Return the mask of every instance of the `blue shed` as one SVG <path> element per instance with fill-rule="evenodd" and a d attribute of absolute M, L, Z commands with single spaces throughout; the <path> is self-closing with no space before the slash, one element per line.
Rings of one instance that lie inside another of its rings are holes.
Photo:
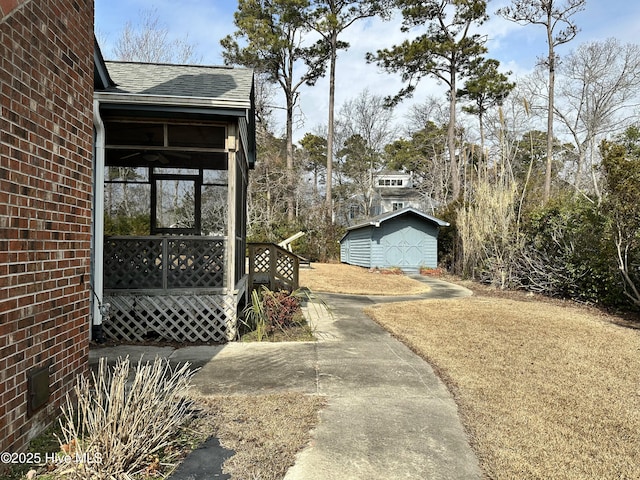
<path fill-rule="evenodd" d="M 421 267 L 436 268 L 438 263 L 437 243 L 439 228 L 450 224 L 411 207 L 395 210 L 370 219 L 364 223 L 350 227 L 340 241 L 341 246 L 340 250 L 341 262 L 369 268 L 387 268 L 398 267 L 408 273 L 417 273 Z"/>

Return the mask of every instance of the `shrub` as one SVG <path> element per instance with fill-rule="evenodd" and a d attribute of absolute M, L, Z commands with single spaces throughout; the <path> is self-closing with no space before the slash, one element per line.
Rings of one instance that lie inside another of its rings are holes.
<path fill-rule="evenodd" d="M 80 376 L 74 389 L 75 402 L 69 396 L 62 410 L 61 426 L 63 438 L 61 442 L 62 450 L 72 458 L 68 473 L 82 479 L 102 479 L 125 478 L 157 463 L 157 456 L 173 444 L 182 425 L 190 416 L 190 405 L 185 396 L 194 372 L 187 363 L 173 369 L 166 360 L 158 358 L 152 363 L 139 362 L 130 381 L 130 363 L 128 358 L 118 360 L 112 370 L 107 367 L 106 358 L 101 358 L 97 373 L 93 373 L 90 379 Z"/>
<path fill-rule="evenodd" d="M 583 199 L 565 198 L 556 198 L 544 207 L 531 212 L 525 225 L 524 234 L 527 239 L 527 244 L 518 260 L 518 265 L 520 282 L 519 287 L 551 296 L 564 297 L 587 302 L 614 304 L 619 302 L 621 293 L 614 262 L 615 256 L 610 238 L 607 218 L 599 212 L 597 206 Z"/>
<path fill-rule="evenodd" d="M 278 333 L 283 333 L 286 337 L 289 330 L 293 327 L 303 326 L 306 322 L 302 313 L 300 300 L 305 294 L 301 289 L 291 293 L 284 291 L 274 292 L 263 286 L 261 290 L 252 292 L 252 301 L 243 311 L 244 318 L 243 323 L 247 330 L 255 332 L 256 341 L 262 341 Z"/>
<path fill-rule="evenodd" d="M 301 312 L 299 299 L 284 290 L 277 292 L 264 292 L 263 301 L 266 315 L 269 320 L 270 325 L 272 329 L 278 328 L 281 329 L 290 327 L 300 322 L 300 318 Z M 296 317 L 298 317 L 296 322 Z"/>
<path fill-rule="evenodd" d="M 443 268 L 434 268 L 428 267 L 422 266 L 424 267 L 420 267 L 419 272 L 421 275 L 426 276 L 435 277 L 439 277 L 443 276 L 446 272 Z"/>
<path fill-rule="evenodd" d="M 121 214 L 116 215 L 105 215 L 104 225 L 105 231 L 105 235 L 150 235 L 150 220 L 148 214 L 127 215 Z"/>

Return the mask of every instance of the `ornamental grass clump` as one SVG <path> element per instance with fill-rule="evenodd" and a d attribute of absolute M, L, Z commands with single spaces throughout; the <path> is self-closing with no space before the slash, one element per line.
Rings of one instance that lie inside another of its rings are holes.
<path fill-rule="evenodd" d="M 191 405 L 186 396 L 194 371 L 188 363 L 173 368 L 166 359 L 157 358 L 152 362 L 139 362 L 132 374 L 129 358 L 119 358 L 111 370 L 104 358 L 100 359 L 98 370 L 90 379 L 80 376 L 74 389 L 75 399 L 67 397 L 60 422 L 62 429 L 61 449 L 68 455 L 64 473 L 85 479 L 126 479 L 159 463 L 158 459 L 171 450 L 181 428 L 191 415 Z"/>

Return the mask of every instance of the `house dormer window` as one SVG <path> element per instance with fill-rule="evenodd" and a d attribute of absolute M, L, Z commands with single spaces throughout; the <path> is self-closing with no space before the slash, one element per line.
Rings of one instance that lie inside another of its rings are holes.
<path fill-rule="evenodd" d="M 392 202 L 392 211 L 396 211 L 401 209 L 404 208 L 404 202 Z"/>
<path fill-rule="evenodd" d="M 403 186 L 403 179 L 387 179 L 382 178 L 378 179 L 378 186 Z"/>

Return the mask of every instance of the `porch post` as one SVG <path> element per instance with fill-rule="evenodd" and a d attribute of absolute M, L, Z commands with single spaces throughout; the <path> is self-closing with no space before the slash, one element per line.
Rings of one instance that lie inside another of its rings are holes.
<path fill-rule="evenodd" d="M 99 109 L 100 105 L 98 100 L 94 100 L 93 108 L 95 133 L 94 160 L 94 164 L 93 207 L 93 251 L 92 286 L 94 294 L 92 298 L 93 306 L 93 326 L 102 325 L 102 317 L 100 306 L 103 301 L 103 276 L 104 234 L 104 180 L 105 158 L 105 135 L 104 124 L 101 118 Z"/>
<path fill-rule="evenodd" d="M 236 229 L 237 208 L 240 207 L 236 204 L 237 174 L 237 168 L 236 155 L 237 147 L 236 124 L 229 124 L 227 137 L 228 167 L 228 199 L 227 238 L 226 261 L 227 289 L 227 293 L 233 293 L 235 289 L 236 253 L 236 238 L 237 234 Z"/>
<path fill-rule="evenodd" d="M 228 185 L 227 200 L 228 204 L 227 231 L 227 242 L 225 268 L 227 283 L 224 303 L 225 307 L 225 317 L 227 340 L 230 341 L 234 339 L 236 335 L 237 309 L 237 302 L 235 274 L 236 270 L 236 222 L 236 210 L 238 207 L 236 203 L 237 175 L 236 153 L 237 149 L 237 130 L 235 124 L 228 124 L 226 147 L 228 154 Z"/>

